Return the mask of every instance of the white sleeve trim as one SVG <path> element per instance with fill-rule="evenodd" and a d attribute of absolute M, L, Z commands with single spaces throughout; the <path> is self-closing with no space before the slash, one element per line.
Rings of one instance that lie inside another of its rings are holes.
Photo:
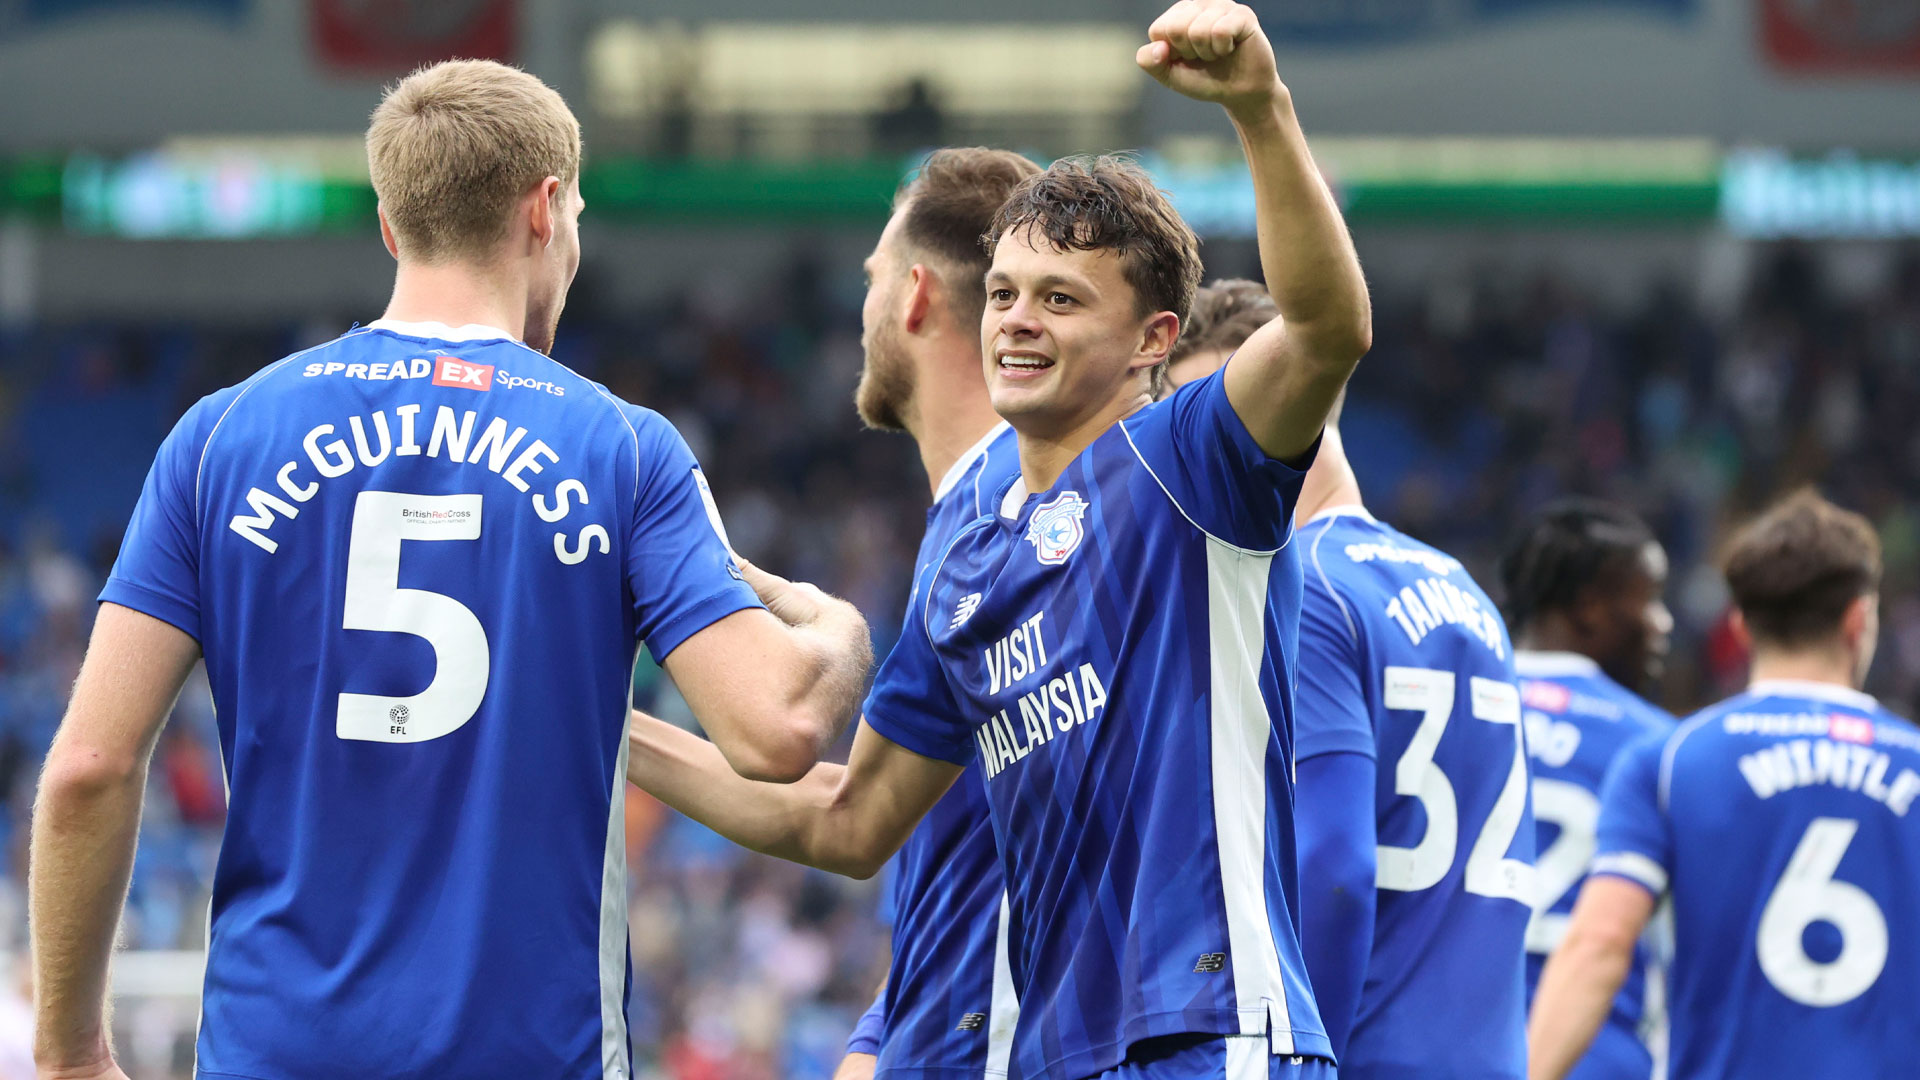
<path fill-rule="evenodd" d="M 1665 895 L 1668 885 L 1667 871 L 1655 860 L 1637 852 L 1616 852 L 1597 856 L 1590 865 L 1590 873 L 1604 873 L 1625 877 L 1645 886 L 1657 896 Z"/>

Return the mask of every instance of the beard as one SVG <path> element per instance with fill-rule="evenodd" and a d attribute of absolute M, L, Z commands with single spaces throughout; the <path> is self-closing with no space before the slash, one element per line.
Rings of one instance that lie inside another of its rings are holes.
<path fill-rule="evenodd" d="M 885 431 L 908 431 L 904 417 L 912 402 L 914 387 L 910 370 L 898 332 L 891 323 L 883 323 L 870 332 L 865 348 L 865 361 L 855 393 L 855 405 L 860 418 L 869 428 Z"/>

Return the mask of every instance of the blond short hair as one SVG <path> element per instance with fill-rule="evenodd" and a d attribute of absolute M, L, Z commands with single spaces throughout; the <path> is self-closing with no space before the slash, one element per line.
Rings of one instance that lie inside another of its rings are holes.
<path fill-rule="evenodd" d="M 366 139 L 372 185 L 402 254 L 415 261 L 432 262 L 489 255 L 504 237 L 510 209 L 528 190 L 550 175 L 567 184 L 578 175 L 582 151 L 579 123 L 560 96 L 539 79 L 516 68 L 486 60 L 451 60 L 420 68 L 389 90 L 372 116 Z"/>

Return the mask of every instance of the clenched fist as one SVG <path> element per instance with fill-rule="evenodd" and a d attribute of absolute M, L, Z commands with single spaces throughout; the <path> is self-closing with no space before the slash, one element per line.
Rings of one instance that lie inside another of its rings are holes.
<path fill-rule="evenodd" d="M 1237 116 L 1268 108 L 1287 93 L 1278 76 L 1274 53 L 1251 7 L 1228 0 L 1180 0 L 1153 22 L 1148 31 L 1149 40 L 1136 54 L 1137 63 L 1163 85 L 1193 99 L 1218 103 Z"/>

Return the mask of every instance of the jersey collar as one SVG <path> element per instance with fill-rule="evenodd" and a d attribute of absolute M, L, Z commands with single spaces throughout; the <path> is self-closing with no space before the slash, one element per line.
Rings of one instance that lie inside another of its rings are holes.
<path fill-rule="evenodd" d="M 1597 662 L 1585 655 L 1566 651 L 1548 651 L 1516 650 L 1513 658 L 1515 674 L 1523 676 L 1540 678 L 1593 676 L 1601 673 Z"/>
<path fill-rule="evenodd" d="M 1747 693 L 1752 696 L 1772 696 L 1804 698 L 1827 701 L 1865 710 L 1879 709 L 1877 698 L 1838 684 L 1801 679 L 1766 679 L 1755 681 L 1748 686 Z"/>
<path fill-rule="evenodd" d="M 1308 524 L 1342 516 L 1353 516 L 1374 524 L 1378 523 L 1376 518 L 1361 504 L 1354 503 L 1328 507 L 1317 512 L 1308 519 Z"/>
<path fill-rule="evenodd" d="M 943 476 L 934 494 L 934 501 L 939 502 L 957 485 L 972 465 L 985 455 L 988 449 L 1010 426 L 1004 419 L 997 424 L 969 449 L 961 455 Z"/>
<path fill-rule="evenodd" d="M 368 324 L 368 329 L 383 330 L 404 336 L 436 341 L 461 342 L 492 340 L 518 341 L 515 336 L 501 329 L 481 324 L 468 324 L 455 328 L 443 323 L 434 321 L 410 322 L 388 319 L 379 319 Z"/>

